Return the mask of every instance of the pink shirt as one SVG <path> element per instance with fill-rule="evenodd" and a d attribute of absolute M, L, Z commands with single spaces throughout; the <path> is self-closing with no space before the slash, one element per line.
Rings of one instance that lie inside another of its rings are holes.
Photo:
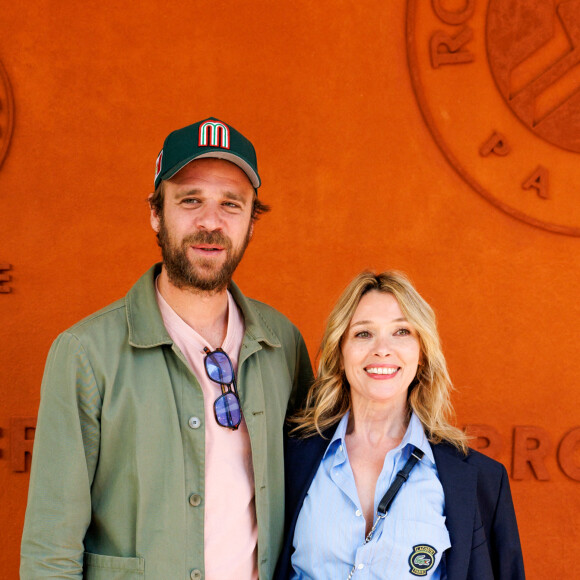
<path fill-rule="evenodd" d="M 166 329 L 187 360 L 203 391 L 205 412 L 205 497 L 204 536 L 205 580 L 258 579 L 257 556 L 257 526 L 254 497 L 254 483 L 250 442 L 247 426 L 243 418 L 238 430 L 234 431 L 217 425 L 212 404 L 222 392 L 220 385 L 208 378 L 204 365 L 205 345 L 212 351 L 219 345 L 211 345 L 176 314 L 157 290 L 157 300 Z M 237 364 L 245 329 L 242 314 L 228 291 L 228 317 L 227 334 L 221 347 L 230 357 L 237 377 Z"/>

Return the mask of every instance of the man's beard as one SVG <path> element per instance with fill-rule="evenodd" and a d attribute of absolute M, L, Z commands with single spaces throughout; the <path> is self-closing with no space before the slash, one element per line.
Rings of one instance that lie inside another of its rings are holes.
<path fill-rule="evenodd" d="M 179 245 L 174 245 L 162 217 L 161 216 L 158 237 L 158 242 L 162 252 L 163 262 L 170 282 L 178 288 L 194 290 L 200 292 L 219 292 L 228 286 L 235 270 L 242 258 L 251 236 L 251 228 L 248 228 L 248 233 L 242 245 L 237 251 L 233 252 L 231 240 L 220 231 L 201 231 L 190 235 L 183 239 Z M 214 264 L 214 260 L 200 257 L 193 262 L 187 257 L 188 247 L 199 244 L 214 244 L 223 248 L 226 253 L 226 260 L 218 270 Z"/>

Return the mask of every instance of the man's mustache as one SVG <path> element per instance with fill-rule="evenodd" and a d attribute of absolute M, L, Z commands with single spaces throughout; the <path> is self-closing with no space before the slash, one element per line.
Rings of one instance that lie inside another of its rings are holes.
<path fill-rule="evenodd" d="M 184 245 L 207 244 L 213 244 L 221 246 L 227 249 L 230 249 L 232 245 L 230 240 L 226 235 L 219 231 L 207 232 L 201 231 L 190 235 L 184 238 L 183 243 Z"/>

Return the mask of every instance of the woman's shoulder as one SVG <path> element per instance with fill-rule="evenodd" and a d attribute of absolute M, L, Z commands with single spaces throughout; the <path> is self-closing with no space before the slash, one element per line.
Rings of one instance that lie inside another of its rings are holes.
<path fill-rule="evenodd" d="M 486 474 L 495 478 L 502 479 L 507 476 L 507 471 L 504 465 L 500 462 L 476 450 L 469 448 L 466 460 L 468 463 L 477 467 L 478 471 Z"/>
<path fill-rule="evenodd" d="M 445 457 L 451 457 L 468 465 L 476 469 L 480 477 L 484 479 L 493 481 L 499 484 L 505 478 L 507 478 L 507 472 L 505 466 L 500 462 L 472 448 L 468 448 L 467 453 L 464 453 L 449 443 L 443 442 L 443 443 L 432 445 L 438 469 L 442 467 L 442 462 L 436 459 Z"/>

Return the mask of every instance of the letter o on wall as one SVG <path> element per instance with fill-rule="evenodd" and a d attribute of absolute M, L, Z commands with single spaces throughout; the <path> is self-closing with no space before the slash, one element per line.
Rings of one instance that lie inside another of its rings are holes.
<path fill-rule="evenodd" d="M 558 460 L 560 467 L 565 474 L 572 479 L 580 482 L 580 461 L 575 462 L 575 451 L 580 449 L 580 427 L 576 427 L 567 433 L 561 441 L 558 450 Z"/>

